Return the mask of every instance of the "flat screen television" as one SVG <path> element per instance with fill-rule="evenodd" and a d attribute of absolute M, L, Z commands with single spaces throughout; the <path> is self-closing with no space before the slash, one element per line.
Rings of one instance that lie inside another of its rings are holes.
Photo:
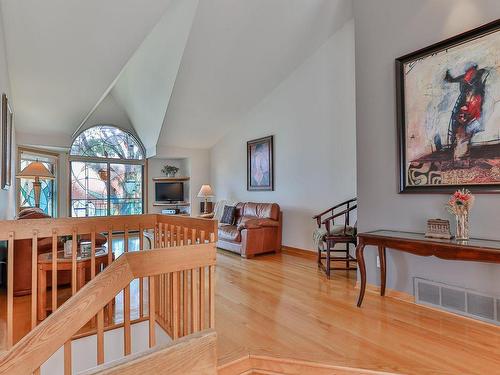
<path fill-rule="evenodd" d="M 182 182 L 156 182 L 155 185 L 155 202 L 177 202 L 184 201 L 184 186 Z"/>

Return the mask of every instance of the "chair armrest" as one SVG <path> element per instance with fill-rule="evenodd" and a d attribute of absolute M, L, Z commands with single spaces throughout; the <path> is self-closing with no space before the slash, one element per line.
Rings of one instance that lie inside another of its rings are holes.
<path fill-rule="evenodd" d="M 279 226 L 279 222 L 275 220 L 267 219 L 255 218 L 253 219 L 243 219 L 241 223 L 238 226 L 238 230 L 249 229 L 255 229 L 265 227 L 277 227 Z"/>

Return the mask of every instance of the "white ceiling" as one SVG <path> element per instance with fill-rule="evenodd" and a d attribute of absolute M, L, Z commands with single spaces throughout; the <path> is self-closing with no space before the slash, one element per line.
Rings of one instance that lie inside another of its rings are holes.
<path fill-rule="evenodd" d="M 162 18 L 138 49 L 124 68 L 111 91 L 112 94 L 128 115 L 137 133 L 145 146 L 148 156 L 155 154 L 157 142 L 174 85 L 181 60 L 198 4 L 198 0 L 173 0 Z"/>
<path fill-rule="evenodd" d="M 168 108 L 158 144 L 197 148 L 210 148 L 235 124 L 237 118 L 250 110 L 293 71 L 351 17 L 351 2 L 346 0 L 211 0 L 200 2 L 184 53 L 172 96 Z"/>
<path fill-rule="evenodd" d="M 7 57 L 11 88 L 11 98 L 15 111 L 17 130 L 28 133 L 57 133 L 71 135 L 105 91 L 137 48 L 161 17 L 171 0 L 1 0 L 7 51 Z"/>
<path fill-rule="evenodd" d="M 60 135 L 68 139 L 86 117 L 85 127 L 97 118 L 108 123 L 118 118 L 129 121 L 148 149 L 156 149 L 155 145 L 191 148 L 211 148 L 244 115 L 285 79 L 352 17 L 351 0 L 204 0 L 90 0 L 0 0 L 2 8 L 13 102 L 16 115 L 16 130 L 25 134 L 45 134 Z"/>

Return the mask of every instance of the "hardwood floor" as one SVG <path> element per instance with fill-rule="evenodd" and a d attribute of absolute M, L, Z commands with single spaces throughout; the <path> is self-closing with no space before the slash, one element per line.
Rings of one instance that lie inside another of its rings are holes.
<path fill-rule="evenodd" d="M 248 260 L 226 252 L 219 251 L 216 278 L 216 329 L 218 337 L 218 352 L 219 364 L 224 364 L 248 354 L 321 362 L 334 365 L 408 374 L 500 374 L 500 328 L 495 326 L 475 321 L 390 298 L 382 298 L 375 294 L 367 293 L 362 309 L 356 308 L 355 272 L 336 271 L 329 281 L 317 268 L 314 260 L 286 252 L 276 255 L 265 255 Z M 16 335 L 29 328 L 29 297 L 16 301 Z M 114 313 L 115 322 L 121 319 L 121 302 L 117 301 Z M 139 301 L 133 298 L 131 309 L 136 310 Z M 4 306 L 1 307 L 0 324 L 4 318 Z"/>
<path fill-rule="evenodd" d="M 278 356 L 296 359 L 318 361 L 338 365 L 383 371 L 413 374 L 500 374 L 500 327 L 479 322 L 397 300 L 367 293 L 362 309 L 356 307 L 355 273 L 335 272 L 330 281 L 317 269 L 314 260 L 285 253 L 278 255 L 267 255 L 248 260 L 222 251 L 218 256 L 216 292 L 216 329 L 218 336 L 218 356 L 221 364 L 235 359 L 245 353 Z"/>

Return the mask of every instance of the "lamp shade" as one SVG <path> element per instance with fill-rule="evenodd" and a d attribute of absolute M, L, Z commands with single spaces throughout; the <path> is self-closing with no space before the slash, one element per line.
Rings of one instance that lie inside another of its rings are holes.
<path fill-rule="evenodd" d="M 213 191 L 210 185 L 202 185 L 202 186 L 198 194 L 198 197 L 203 198 L 212 197 L 214 196 Z"/>
<path fill-rule="evenodd" d="M 20 178 L 33 179 L 39 178 L 40 179 L 55 179 L 55 176 L 47 169 L 43 163 L 37 161 L 31 163 L 22 170 L 16 177 Z"/>

